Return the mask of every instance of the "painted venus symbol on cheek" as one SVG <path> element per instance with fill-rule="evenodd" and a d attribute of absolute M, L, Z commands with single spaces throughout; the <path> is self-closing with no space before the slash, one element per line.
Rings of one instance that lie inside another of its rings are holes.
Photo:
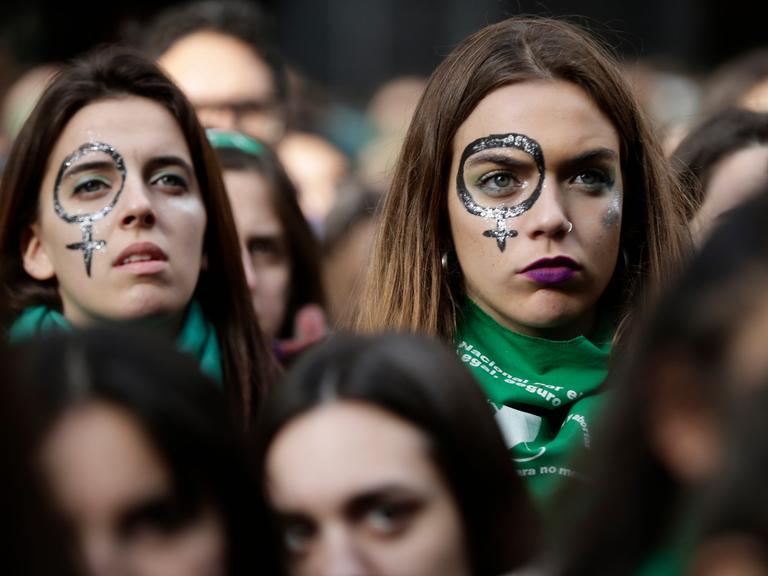
<path fill-rule="evenodd" d="M 123 190 L 126 174 L 124 159 L 116 149 L 110 145 L 100 142 L 94 141 L 82 145 L 74 152 L 65 158 L 58 172 L 55 183 L 53 197 L 54 210 L 58 217 L 68 223 L 75 223 L 79 225 L 82 235 L 82 241 L 65 245 L 69 250 L 82 250 L 87 275 L 91 277 L 91 265 L 94 252 L 102 250 L 106 245 L 106 240 L 93 240 L 93 223 L 102 219 L 113 210 Z M 90 171 L 105 173 L 88 179 L 84 178 L 74 183 L 72 190 L 68 190 L 63 201 L 61 195 L 63 182 L 72 178 L 73 174 Z M 78 193 L 87 197 L 91 190 L 80 193 L 80 189 L 93 184 L 102 187 L 108 188 L 107 192 L 96 194 L 84 201 L 79 200 Z M 114 180 L 120 179 L 119 187 L 114 190 L 114 183 L 110 182 L 110 178 Z M 85 158 L 94 159 L 93 162 L 79 163 Z"/>
<path fill-rule="evenodd" d="M 465 149 L 462 155 L 457 176 L 457 193 L 465 208 L 470 213 L 491 220 L 495 220 L 496 228 L 484 231 L 483 236 L 490 238 L 495 238 L 500 251 L 504 252 L 506 245 L 506 240 L 517 236 L 518 232 L 507 227 L 507 220 L 521 215 L 532 207 L 540 195 L 544 181 L 544 174 L 545 170 L 543 153 L 539 144 L 531 138 L 522 134 L 510 133 L 508 134 L 495 134 L 480 138 L 470 143 Z M 502 149 L 512 148 L 523 152 L 534 160 L 538 177 L 537 183 L 527 198 L 511 206 L 503 205 L 494 207 L 484 206 L 478 203 L 469 191 L 464 178 L 464 169 L 467 159 L 473 155 L 491 149 Z"/>

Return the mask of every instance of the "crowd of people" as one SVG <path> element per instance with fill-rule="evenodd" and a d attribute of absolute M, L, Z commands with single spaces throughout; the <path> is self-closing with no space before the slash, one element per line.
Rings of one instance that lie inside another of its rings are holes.
<path fill-rule="evenodd" d="M 381 89 L 368 106 L 368 138 L 353 138 L 330 125 L 351 112 L 307 98 L 307 81 L 284 63 L 261 10 L 248 3 L 204 1 L 168 9 L 146 25 L 139 43 L 102 46 L 67 63 L 47 63 L 25 73 L 3 98 L 4 159 L 0 184 L 0 357 L 0 451 L 6 464 L 1 498 L 13 521 L 3 545 L 10 573 L 139 576 L 281 574 L 301 576 L 474 576 L 615 574 L 721 576 L 768 574 L 768 500 L 759 495 L 768 476 L 768 363 L 763 349 L 768 335 L 768 150 L 768 56 L 758 51 L 730 63 L 697 88 L 697 104 L 681 119 L 659 113 L 650 72 L 629 67 L 582 27 L 556 18 L 514 17 L 489 25 L 461 41 L 427 78 L 398 78 Z"/>

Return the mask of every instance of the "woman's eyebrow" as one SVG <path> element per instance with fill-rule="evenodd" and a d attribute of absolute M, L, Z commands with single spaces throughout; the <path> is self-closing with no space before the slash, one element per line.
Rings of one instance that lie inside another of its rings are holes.
<path fill-rule="evenodd" d="M 527 167 L 534 164 L 533 160 L 515 158 L 509 155 L 496 152 L 481 152 L 471 156 L 465 162 L 465 168 L 470 168 L 479 164 L 488 163 L 493 163 L 512 168 L 521 167 Z"/>
<path fill-rule="evenodd" d="M 607 162 L 617 160 L 618 156 L 617 152 L 609 148 L 600 147 L 595 149 L 589 150 L 567 159 L 561 162 L 561 167 L 566 170 L 574 169 L 582 166 L 586 164 L 590 164 L 596 162 Z"/>
<path fill-rule="evenodd" d="M 414 499 L 423 497 L 421 491 L 395 483 L 373 487 L 355 495 L 344 505 L 347 514 L 353 514 L 356 512 L 364 511 L 383 500 L 392 498 L 403 499 Z"/>
<path fill-rule="evenodd" d="M 183 169 L 190 175 L 194 173 L 194 172 L 190 164 L 184 159 L 177 156 L 170 155 L 166 156 L 157 156 L 150 159 L 147 163 L 145 169 L 149 172 L 161 167 L 173 166 L 177 166 Z"/>
<path fill-rule="evenodd" d="M 67 178 L 77 175 L 84 172 L 100 170 L 114 169 L 116 166 L 114 162 L 105 160 L 101 161 L 94 161 L 78 164 L 67 169 L 63 176 Z"/>

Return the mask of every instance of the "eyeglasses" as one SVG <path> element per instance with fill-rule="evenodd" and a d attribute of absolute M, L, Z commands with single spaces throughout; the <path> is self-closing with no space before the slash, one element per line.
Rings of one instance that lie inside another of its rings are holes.
<path fill-rule="evenodd" d="M 256 137 L 269 143 L 274 143 L 282 137 L 285 129 L 284 109 L 280 103 L 274 100 L 235 100 L 224 102 L 212 102 L 196 103 L 195 108 L 202 124 L 206 127 L 227 130 L 236 130 Z"/>

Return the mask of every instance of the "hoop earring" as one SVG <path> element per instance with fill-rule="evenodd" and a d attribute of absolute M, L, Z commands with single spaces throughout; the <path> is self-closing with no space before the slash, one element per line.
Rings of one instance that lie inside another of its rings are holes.
<path fill-rule="evenodd" d="M 446 272 L 448 271 L 448 263 L 449 265 L 448 259 L 449 259 L 448 255 L 448 251 L 444 251 L 441 255 L 440 261 L 441 267 L 445 273 Z"/>

